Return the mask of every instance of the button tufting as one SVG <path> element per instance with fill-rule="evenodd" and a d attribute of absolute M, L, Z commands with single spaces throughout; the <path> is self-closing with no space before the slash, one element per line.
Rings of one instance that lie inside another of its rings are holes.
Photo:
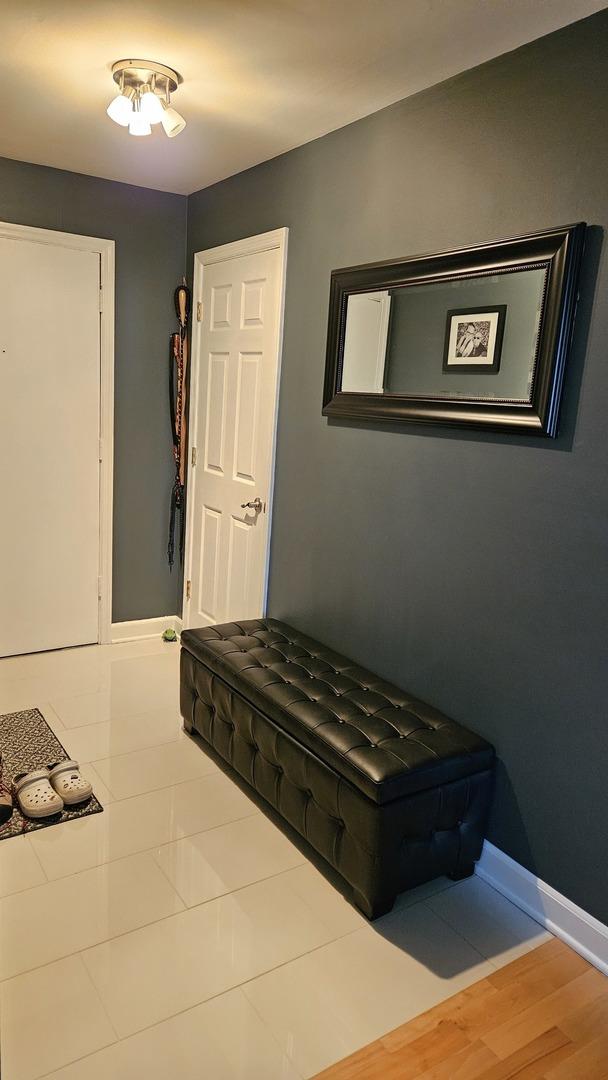
<path fill-rule="evenodd" d="M 315 741 L 309 749 L 339 773 L 344 772 L 355 786 L 381 804 L 416 788 L 418 771 L 433 763 L 438 767 L 443 782 L 451 782 L 453 773 L 465 752 L 471 752 L 483 763 L 490 752 L 453 722 L 347 660 L 342 668 L 335 667 L 327 650 L 272 620 L 261 620 L 241 627 L 230 625 L 214 632 L 226 650 L 222 663 L 230 670 L 230 695 L 235 691 L 241 696 L 231 697 L 233 716 L 235 709 L 243 710 L 234 726 L 228 723 L 229 710 L 222 706 L 215 712 L 210 704 L 203 704 L 202 713 L 207 709 L 207 726 L 219 739 L 221 726 L 228 726 L 231 738 L 224 742 L 231 748 L 240 742 L 236 738 L 239 729 L 244 736 L 252 680 L 250 674 L 251 664 L 241 665 L 237 658 L 237 652 L 248 656 L 255 646 L 273 652 L 273 660 L 251 662 L 268 674 L 255 685 L 257 695 L 264 697 L 277 713 L 287 711 L 306 731 L 306 739 Z M 397 757 L 385 752 L 374 766 L 364 758 L 356 766 L 350 755 L 360 748 L 388 750 L 395 739 L 409 743 L 400 751 L 393 747 Z M 199 668 L 193 657 L 187 680 L 193 700 L 201 697 L 202 682 L 198 682 Z M 343 737 L 331 739 L 332 722 L 349 728 Z M 278 672 L 282 663 L 295 667 L 294 678 Z M 374 705 L 364 705 L 358 697 L 361 692 L 374 695 Z M 332 707 L 331 697 L 343 698 L 349 709 Z M 291 744 L 289 749 L 281 747 L 282 766 L 294 751 Z M 317 682 L 314 690 L 304 691 L 304 677 Z M 263 751 L 254 743 L 249 754 L 253 761 Z M 255 630 L 273 635 L 272 641 L 260 639 Z M 446 737 L 458 754 L 448 755 Z M 211 636 L 204 648 L 216 653 Z M 415 758 L 410 762 L 411 744 L 415 744 Z M 315 660 L 316 672 L 305 666 Z M 215 687 L 210 687 L 210 697 L 215 698 Z M 201 661 L 201 669 L 214 666 Z M 199 631 L 201 638 L 213 632 Z M 366 678 L 374 679 L 373 683 L 364 684 Z"/>

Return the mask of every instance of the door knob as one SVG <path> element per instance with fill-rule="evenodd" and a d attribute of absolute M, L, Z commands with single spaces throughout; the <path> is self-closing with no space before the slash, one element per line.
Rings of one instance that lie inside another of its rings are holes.
<path fill-rule="evenodd" d="M 260 513 L 263 507 L 262 501 L 260 497 L 256 497 L 253 501 L 246 502 L 240 505 L 242 509 L 253 509 L 256 513 Z"/>

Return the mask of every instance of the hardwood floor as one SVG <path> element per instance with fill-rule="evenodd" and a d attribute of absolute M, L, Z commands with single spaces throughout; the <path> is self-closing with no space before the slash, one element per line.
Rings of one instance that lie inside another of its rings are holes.
<path fill-rule="evenodd" d="M 608 1076 L 608 979 L 560 941 L 555 938 L 319 1074 L 316 1080 L 505 1080 L 516 1077 L 520 1080 L 606 1080 Z"/>

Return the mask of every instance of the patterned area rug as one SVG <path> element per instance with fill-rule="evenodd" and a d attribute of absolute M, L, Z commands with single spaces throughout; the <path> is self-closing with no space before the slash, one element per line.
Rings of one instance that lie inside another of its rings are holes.
<path fill-rule="evenodd" d="M 0 752 L 2 756 L 2 787 L 12 793 L 12 780 L 16 774 L 30 771 L 38 767 L 66 760 L 70 757 L 38 709 L 33 709 L 0 715 Z M 24 817 L 15 802 L 12 817 L 5 825 L 0 827 L 0 840 L 91 814 L 102 812 L 103 808 L 94 794 L 86 802 L 64 809 L 61 814 L 37 821 Z"/>

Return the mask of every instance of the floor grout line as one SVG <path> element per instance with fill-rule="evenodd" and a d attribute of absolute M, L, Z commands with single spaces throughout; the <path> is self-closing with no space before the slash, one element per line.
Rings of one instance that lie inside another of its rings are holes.
<path fill-rule="evenodd" d="M 121 1041 L 121 1038 L 112 1020 L 99 991 L 86 964 L 82 953 L 78 953 L 82 968 L 84 969 L 86 977 L 93 990 L 96 999 L 100 1005 L 103 1013 L 116 1037 L 115 1042 Z"/>
<path fill-rule="evenodd" d="M 46 884 L 65 880 L 96 869 L 114 864 L 139 855 L 152 853 L 158 849 L 170 846 L 181 841 L 191 839 L 196 836 L 204 834 L 237 822 L 244 821 L 261 813 L 259 810 L 251 814 L 246 814 L 239 817 L 212 827 L 208 829 L 201 829 L 194 833 L 188 833 L 170 840 L 137 849 L 131 852 L 119 856 L 115 858 L 108 858 L 101 862 L 95 863 L 56 877 L 50 878 L 45 874 L 47 880 L 37 886 L 29 886 L 22 890 L 17 890 L 17 892 L 21 892 L 41 887 Z M 75 819 L 78 820 L 89 820 L 89 817 L 96 817 L 99 815 L 91 815 L 85 819 Z M 16 895 L 16 893 L 10 893 L 5 896 Z M 108 808 L 116 803 L 108 804 Z M 26 839 L 31 839 L 31 834 Z M 69 822 L 65 822 L 62 824 L 69 824 Z"/>
<path fill-rule="evenodd" d="M 105 719 L 92 721 L 86 724 L 68 726 L 56 708 L 50 700 L 48 703 L 63 725 L 63 730 L 67 730 L 71 732 L 76 732 L 90 730 L 94 730 L 105 724 L 119 723 L 141 719 L 147 719 L 152 713 L 157 714 L 164 713 L 164 707 L 157 707 L 144 711 L 114 714 L 109 716 Z M 181 717 L 178 710 L 174 717 L 179 726 L 179 731 L 183 731 Z M 85 697 L 96 696 L 95 692 L 91 694 L 78 695 L 75 697 Z M 75 700 L 71 698 L 67 700 Z"/>
<path fill-rule="evenodd" d="M 301 1080 L 305 1080 L 302 1073 L 289 1052 L 281 1043 L 279 1038 L 258 1010 L 256 1006 L 247 996 L 243 990 L 243 983 L 238 986 L 238 991 L 253 1011 L 264 1028 L 269 1034 L 280 1051 L 283 1056 L 288 1059 L 293 1069 Z"/>
<path fill-rule="evenodd" d="M 44 963 L 36 965 L 0 979 L 0 988 L 5 984 L 9 983 L 13 979 L 18 978 L 23 975 L 29 974 L 37 970 L 42 969 L 69 957 L 85 953 L 91 950 L 112 942 L 117 941 L 131 934 L 152 926 L 158 925 L 170 919 L 174 919 L 187 913 L 230 896 L 234 895 L 272 878 L 277 878 L 304 864 L 298 864 L 298 866 L 282 871 L 263 879 L 259 882 L 253 882 L 221 895 L 220 897 L 214 897 L 195 905 L 188 907 L 182 899 L 172 883 L 169 883 L 181 903 L 184 904 L 183 910 L 179 911 L 173 912 L 158 919 L 153 919 L 140 925 L 113 936 L 73 950 Z M 149 856 L 152 849 L 147 851 L 133 854 L 114 861 L 112 864 L 105 864 L 101 867 L 92 867 L 77 873 L 85 874 L 103 868 L 103 866 L 115 865 L 116 863 L 141 856 Z M 355 931 L 347 931 L 347 934 L 339 934 L 311 950 L 309 951 L 314 951 L 326 944 L 331 944 L 332 941 L 340 939 Z M 38 888 L 42 888 L 49 884 L 52 885 L 56 882 L 65 881 L 65 878 L 60 878 L 53 881 L 46 882 L 39 886 L 34 886 L 29 890 L 22 891 L 33 891 Z M 154 866 L 161 870 L 161 869 L 153 858 Z M 297 954 L 293 959 L 300 958 L 298 957 L 305 954 Z M 285 966 L 282 962 L 277 967 Z M 262 974 L 267 974 L 265 970 Z M 20 895 L 18 894 L 8 894 L 11 895 Z M 68 875 L 72 877 L 77 875 Z M 320 923 L 323 920 L 319 919 Z M 284 961 L 286 963 L 291 961 Z"/>
<path fill-rule="evenodd" d="M 107 1048 L 129 1040 L 144 1032 L 149 1031 L 179 1016 L 192 1011 L 200 1006 L 217 999 L 227 994 L 238 990 L 259 978 L 283 967 L 292 962 L 314 953 L 338 940 L 341 940 L 358 932 L 360 928 L 341 935 L 327 942 L 322 943 L 307 951 L 299 954 L 269 969 L 263 971 L 252 977 L 209 996 L 189 1005 L 185 1008 L 173 1013 L 124 1036 L 120 1036 L 117 1032 L 117 1038 L 115 1042 L 67 1062 L 43 1074 L 40 1074 L 32 1080 L 44 1080 L 44 1077 L 48 1076 L 79 1061 L 85 1060 L 94 1056 Z M 97 997 L 100 997 L 99 991 L 90 973 L 83 955 L 91 949 L 98 946 L 89 946 L 84 949 L 79 950 L 66 956 L 31 969 L 18 975 L 12 976 L 9 978 L 19 978 L 21 974 L 29 974 L 33 972 L 47 967 L 52 963 L 56 963 L 64 959 L 75 956 L 80 956 L 95 989 Z M 247 997 L 244 995 L 248 1003 L 260 1020 L 266 1030 L 271 1030 L 266 1023 L 259 1015 L 257 1011 Z M 113 941 L 125 936 L 136 931 L 129 931 L 124 934 L 118 935 L 114 938 L 108 940 Z M 283 1054 L 293 1064 L 291 1057 L 286 1052 L 281 1046 L 280 1048 Z M 155 921 L 159 923 L 176 916 L 171 915 Z M 150 923 L 136 929 L 144 929 L 146 926 L 155 925 L 155 923 Z M 8 983 L 10 979 L 0 981 L 0 989 L 4 982 Z M 106 1009 L 101 998 L 104 1014 L 106 1014 Z M 114 1025 L 110 1020 L 112 1030 L 117 1031 Z M 299 1071 L 294 1064 L 295 1072 Z M 183 912 L 178 912 L 177 915 L 183 914 Z M 275 1043 L 277 1038 L 273 1036 Z M 105 944 L 104 941 L 98 944 Z M 194 909 L 186 909 L 186 911 Z"/>
<path fill-rule="evenodd" d="M 263 977 L 306 957 L 314 954 L 338 941 L 341 941 L 367 928 L 373 929 L 372 924 L 366 921 L 362 926 L 339 935 L 310 949 L 303 953 L 298 954 L 255 975 L 198 1001 L 163 1018 L 136 1030 L 124 1036 L 118 1036 L 118 1042 L 126 1041 L 144 1032 L 160 1026 L 168 1021 L 192 1011 L 200 1006 L 217 999 L 227 994 L 238 990 L 242 992 L 246 1000 L 266 1030 L 270 1032 L 275 1043 L 279 1048 L 284 1056 L 287 1057 L 296 1072 L 300 1072 L 290 1054 L 281 1045 L 271 1028 L 260 1014 L 253 1003 L 247 996 L 243 988 Z M 93 1056 L 102 1051 L 95 1051 L 74 1060 L 79 1061 Z M 423 899 L 408 906 L 404 911 L 426 903 Z M 451 988 L 441 1000 L 446 1000 L 453 994 Z M 81 950 L 80 954 L 84 954 L 89 949 Z M 42 1075 L 48 1077 L 54 1070 L 50 1072 Z M 43 1076 L 35 1079 L 43 1080 Z M 175 916 L 168 916 L 164 918 L 172 918 Z M 281 873 L 288 873 L 288 870 Z M 74 1064 L 73 1061 L 67 1064 Z M 164 919 L 157 922 L 166 921 Z M 233 890 L 237 892 L 242 890 Z M 194 910 L 190 908 L 185 910 Z M 117 935 L 121 937 L 126 935 Z M 118 940 L 114 938 L 109 940 Z M 83 958 L 85 968 L 86 964 Z"/>
<path fill-rule="evenodd" d="M 474 951 L 478 954 L 483 961 L 489 963 L 497 971 L 511 961 L 505 960 L 497 965 L 494 961 L 496 960 L 496 955 L 492 958 L 481 952 L 480 948 L 471 941 L 467 935 L 445 916 L 433 908 L 427 901 L 430 897 L 420 901 L 427 906 L 429 910 L 464 941 Z M 509 948 L 523 947 L 530 938 L 523 941 L 516 941 Z M 538 943 L 532 943 L 526 951 L 530 951 L 534 948 L 538 947 Z M 513 906 L 516 907 L 511 901 L 506 901 Z M 455 883 L 457 887 L 461 882 Z"/>
<path fill-rule="evenodd" d="M 82 762 L 82 764 L 93 767 L 100 782 L 109 792 L 112 797 L 110 802 L 105 805 L 108 806 L 118 803 L 125 803 L 131 800 L 179 786 L 190 783 L 194 783 L 219 774 L 227 775 L 213 763 L 214 767 L 212 771 L 193 777 L 181 780 L 175 780 L 168 784 L 130 795 L 121 797 L 115 796 L 95 767 L 95 762 Z M 111 760 L 111 758 L 97 760 L 100 761 Z"/>
<path fill-rule="evenodd" d="M 34 844 L 32 842 L 32 834 L 28 835 L 26 834 L 24 838 L 32 852 L 34 857 L 40 868 L 45 880 L 46 881 L 40 884 L 46 884 L 51 880 L 48 876 L 35 848 Z M 29 886 L 30 890 L 39 886 Z M 17 890 L 17 892 L 28 891 L 27 889 L 25 890 Z M 15 895 L 15 893 L 8 893 L 7 895 Z"/>
<path fill-rule="evenodd" d="M 179 841 L 170 841 L 165 844 L 157 845 L 149 850 L 156 864 L 179 897 L 185 905 L 186 910 L 192 910 L 235 893 L 281 876 L 309 863 L 305 856 L 302 861 L 289 868 L 265 875 L 238 887 L 208 898 L 195 904 L 189 904 L 176 885 L 171 880 L 154 855 L 155 851 L 173 844 Z M 224 826 L 220 825 L 180 839 L 191 839 L 196 836 L 211 832 Z M 235 820 L 234 823 L 247 820 L 256 816 L 252 814 Z M 226 827 L 234 822 L 226 822 Z"/>
<path fill-rule="evenodd" d="M 96 763 L 101 763 L 128 756 L 131 754 L 139 753 L 171 745 L 185 741 L 182 736 L 181 731 L 178 731 L 177 735 L 159 742 L 153 743 L 120 753 L 112 754 L 104 758 L 83 758 L 78 754 L 79 764 L 95 766 Z M 67 743 L 69 739 L 65 739 L 65 735 L 80 729 L 70 729 L 64 728 L 59 730 Z M 121 801 L 117 799 L 114 801 Z"/>

